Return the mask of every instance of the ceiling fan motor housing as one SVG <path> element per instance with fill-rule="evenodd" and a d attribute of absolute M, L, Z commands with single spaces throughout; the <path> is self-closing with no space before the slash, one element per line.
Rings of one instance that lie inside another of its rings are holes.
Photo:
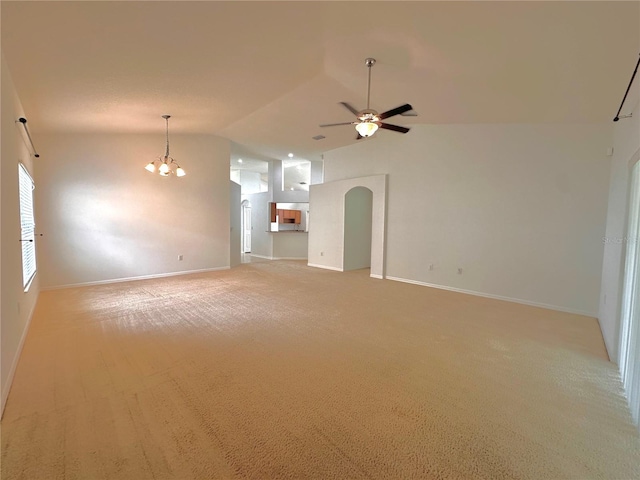
<path fill-rule="evenodd" d="M 359 112 L 357 118 L 362 122 L 380 123 L 380 120 L 378 112 L 372 109 L 366 109 Z"/>

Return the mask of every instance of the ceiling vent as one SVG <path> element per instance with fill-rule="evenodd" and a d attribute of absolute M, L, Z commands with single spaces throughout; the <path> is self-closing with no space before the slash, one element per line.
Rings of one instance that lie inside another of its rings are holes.
<path fill-rule="evenodd" d="M 321 140 L 325 138 L 327 138 L 323 135 L 317 135 L 313 137 L 311 137 L 315 140 Z"/>

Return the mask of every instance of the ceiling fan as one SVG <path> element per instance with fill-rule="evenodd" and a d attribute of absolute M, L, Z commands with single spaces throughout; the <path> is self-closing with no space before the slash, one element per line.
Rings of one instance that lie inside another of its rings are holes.
<path fill-rule="evenodd" d="M 392 109 L 382 113 L 380 113 L 370 108 L 371 67 L 377 62 L 374 58 L 365 58 L 365 64 L 369 70 L 368 75 L 367 108 L 363 110 L 359 111 L 346 102 L 339 102 L 343 106 L 356 116 L 356 121 L 350 122 L 318 125 L 321 127 L 325 127 L 345 125 L 355 125 L 357 132 L 356 140 L 358 140 L 364 137 L 370 137 L 380 128 L 406 134 L 411 129 L 404 127 L 382 122 L 384 119 L 411 111 L 412 107 L 409 103 Z"/>

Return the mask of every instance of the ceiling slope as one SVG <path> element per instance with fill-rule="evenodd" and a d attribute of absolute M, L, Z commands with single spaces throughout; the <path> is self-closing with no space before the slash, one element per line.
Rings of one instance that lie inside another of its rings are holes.
<path fill-rule="evenodd" d="M 278 159 L 288 151 L 316 159 L 321 153 L 356 141 L 350 126 L 319 129 L 318 124 L 350 121 L 353 117 L 337 103 L 344 100 L 359 108 L 365 108 L 367 75 L 364 59 L 371 56 L 378 60 L 372 71 L 371 108 L 382 111 L 411 102 L 419 117 L 397 117 L 396 124 L 437 123 L 586 123 L 612 121 L 639 53 L 639 2 L 366 2 L 316 2 L 2 2 L 2 48 L 34 132 L 43 131 L 86 131 L 147 132 L 162 131 L 161 114 L 172 114 L 172 132 L 209 133 L 227 137 L 259 155 Z M 318 133 L 327 136 L 323 141 L 312 140 Z"/>

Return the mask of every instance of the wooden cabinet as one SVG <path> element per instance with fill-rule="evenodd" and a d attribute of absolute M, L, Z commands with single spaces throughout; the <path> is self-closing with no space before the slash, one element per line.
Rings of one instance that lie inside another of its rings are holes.
<path fill-rule="evenodd" d="M 286 224 L 301 224 L 301 211 L 297 210 L 277 209 L 277 214 L 279 219 L 279 223 Z"/>
<path fill-rule="evenodd" d="M 277 208 L 277 204 L 274 202 L 269 202 L 269 219 L 271 223 L 287 224 L 296 225 L 302 225 L 302 210 L 282 209 Z"/>
<path fill-rule="evenodd" d="M 275 202 L 271 202 L 269 203 L 270 209 L 270 222 L 276 222 L 277 210 L 277 205 Z"/>

